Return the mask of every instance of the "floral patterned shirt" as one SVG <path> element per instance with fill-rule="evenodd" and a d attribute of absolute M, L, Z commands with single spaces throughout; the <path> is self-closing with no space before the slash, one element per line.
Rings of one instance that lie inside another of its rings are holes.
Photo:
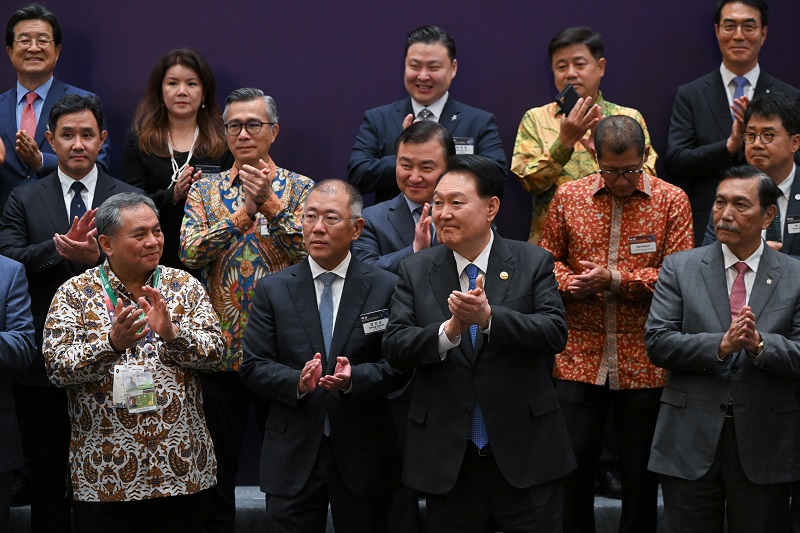
<path fill-rule="evenodd" d="M 154 334 L 155 353 L 146 355 L 143 341 L 120 357 L 112 348 L 108 339 L 111 323 L 99 270 L 104 269 L 113 290 L 126 306 L 135 299 L 114 274 L 107 262 L 69 280 L 61 286 L 54 297 L 45 323 L 43 350 L 48 377 L 57 386 L 66 388 L 71 423 L 70 466 L 74 497 L 80 501 L 129 501 L 196 493 L 216 484 L 216 463 L 213 445 L 204 419 L 198 370 L 211 371 L 220 366 L 224 347 L 216 316 L 200 283 L 187 272 L 162 266 L 159 287 L 173 321 L 180 329 L 176 339 L 165 343 Z M 113 405 L 113 368 L 125 360 L 130 364 L 143 364 L 152 369 L 158 408 L 155 412 L 134 414 Z"/>
<path fill-rule="evenodd" d="M 518 176 L 524 188 L 532 194 L 533 211 L 530 231 L 529 242 L 538 243 L 549 205 L 558 186 L 564 183 L 576 180 L 596 172 L 597 168 L 593 156 L 579 140 L 573 147 L 564 147 L 559 140 L 562 113 L 555 102 L 544 106 L 531 109 L 525 113 L 519 126 L 512 159 L 511 171 Z M 639 111 L 605 101 L 600 93 L 597 102 L 601 109 L 603 116 L 623 115 L 632 117 L 640 123 L 644 130 L 646 145 L 650 145 L 650 136 L 643 117 Z M 657 154 L 651 145 L 649 156 L 644 167 L 648 174 L 655 176 Z M 592 133 L 587 132 L 585 139 Z"/>
<path fill-rule="evenodd" d="M 251 221 L 245 210 L 245 191 L 235 166 L 230 170 L 213 177 L 204 178 L 193 184 L 188 194 L 181 236 L 180 257 L 189 268 L 201 268 L 201 280 L 208 293 L 219 319 L 227 350 L 222 370 L 238 371 L 242 357 L 241 341 L 249 315 L 249 309 L 257 281 L 288 266 L 302 261 L 306 255 L 300 220 L 305 199 L 314 182 L 308 178 L 276 166 L 271 158 L 269 162 L 274 195 L 261 206 L 255 221 Z"/>
<path fill-rule="evenodd" d="M 609 386 L 612 390 L 662 387 L 665 380 L 665 370 L 652 365 L 645 351 L 644 328 L 660 267 L 666 255 L 693 247 L 692 215 L 688 196 L 679 188 L 644 172 L 635 191 L 624 203 L 609 193 L 600 174 L 594 174 L 558 187 L 548 212 L 540 244 L 554 255 L 555 273 L 567 315 L 569 334 L 566 350 L 556 356 L 554 376 L 561 379 Z M 573 276 L 582 272 L 580 261 L 598 262 L 612 272 L 611 288 L 599 294 L 580 299 L 571 296 L 567 289 Z"/>

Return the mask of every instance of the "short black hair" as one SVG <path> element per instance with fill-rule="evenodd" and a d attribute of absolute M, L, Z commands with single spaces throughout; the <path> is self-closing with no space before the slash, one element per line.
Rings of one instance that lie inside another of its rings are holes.
<path fill-rule="evenodd" d="M 404 56 L 407 55 L 409 49 L 413 44 L 420 43 L 431 45 L 432 44 L 441 43 L 447 50 L 451 63 L 456 57 L 456 45 L 454 39 L 444 30 L 438 26 L 430 25 L 424 25 L 413 30 L 408 34 L 405 47 Z"/>
<path fill-rule="evenodd" d="M 612 115 L 601 120 L 598 124 L 595 131 L 594 138 L 595 147 L 598 159 L 602 158 L 602 151 L 606 149 L 615 154 L 619 155 L 634 147 L 643 157 L 645 148 L 645 140 L 643 128 L 636 120 L 628 116 L 622 115 Z"/>
<path fill-rule="evenodd" d="M 722 172 L 720 184 L 726 179 L 743 179 L 747 180 L 754 179 L 758 179 L 758 194 L 761 213 L 765 213 L 769 206 L 777 204 L 778 187 L 770 177 L 753 165 L 746 164 L 732 167 Z"/>
<path fill-rule="evenodd" d="M 495 196 L 501 201 L 503 197 L 505 182 L 505 178 L 503 174 L 493 161 L 485 156 L 470 154 L 463 154 L 452 157 L 448 160 L 447 167 L 444 173 L 437 182 L 441 181 L 443 176 L 450 173 L 462 173 L 474 179 L 477 192 L 480 198 L 485 200 Z"/>
<path fill-rule="evenodd" d="M 603 57 L 604 46 L 602 36 L 597 32 L 586 26 L 578 26 L 564 29 L 557 33 L 551 40 L 548 46 L 548 51 L 551 62 L 555 52 L 560 49 L 569 46 L 581 44 L 585 44 L 594 58 L 598 60 Z"/>
<path fill-rule="evenodd" d="M 446 160 L 455 155 L 455 144 L 453 139 L 449 132 L 442 126 L 438 122 L 428 120 L 414 122 L 397 137 L 395 144 L 395 153 L 397 153 L 401 144 L 423 144 L 435 139 L 442 147 L 444 154 L 444 159 Z"/>
<path fill-rule="evenodd" d="M 90 95 L 73 94 L 63 95 L 54 105 L 50 112 L 48 120 L 48 129 L 54 136 L 56 132 L 56 126 L 59 118 L 64 115 L 73 113 L 84 110 L 91 111 L 97 121 L 99 132 L 104 130 L 103 121 L 104 117 L 101 102 L 97 97 Z"/>
<path fill-rule="evenodd" d="M 780 92 L 770 92 L 755 97 L 749 104 L 744 115 L 744 126 L 746 127 L 750 119 L 753 115 L 757 115 L 769 119 L 776 117 L 780 120 L 783 126 L 790 135 L 800 134 L 800 102 Z"/>
<path fill-rule="evenodd" d="M 32 3 L 21 7 L 12 14 L 7 23 L 6 34 L 6 46 L 12 47 L 15 39 L 14 30 L 15 26 L 20 22 L 28 20 L 40 20 L 48 23 L 51 25 L 53 33 L 52 37 L 56 46 L 61 45 L 62 38 L 61 29 L 57 18 L 55 14 L 42 5 L 37 3 Z"/>
<path fill-rule="evenodd" d="M 730 3 L 741 3 L 756 9 L 759 10 L 761 19 L 760 23 L 762 27 L 768 26 L 769 16 L 769 9 L 765 0 L 718 0 L 716 5 L 714 14 L 715 18 L 715 24 L 719 25 L 721 20 L 721 13 L 724 6 Z"/>

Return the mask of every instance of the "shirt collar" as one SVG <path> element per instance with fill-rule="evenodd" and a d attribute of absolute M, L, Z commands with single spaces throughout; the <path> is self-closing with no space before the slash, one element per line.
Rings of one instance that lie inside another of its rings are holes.
<path fill-rule="evenodd" d="M 412 106 L 414 117 L 416 117 L 422 109 L 427 108 L 434 116 L 437 121 L 440 121 L 443 109 L 448 99 L 449 91 L 448 91 L 438 100 L 427 106 L 425 106 L 417 102 L 412 98 L 411 99 Z"/>
<path fill-rule="evenodd" d="M 494 238 L 494 233 L 490 231 L 490 238 L 486 246 L 476 258 L 475 260 L 470 261 L 454 251 L 453 252 L 456 264 L 459 277 L 469 263 L 476 265 L 482 273 L 486 274 L 488 267 L 488 262 Z"/>
<path fill-rule="evenodd" d="M 79 180 L 76 180 L 62 172 L 60 166 L 57 171 L 62 190 L 63 197 L 67 195 L 73 183 L 78 181 L 84 185 L 89 193 L 94 196 L 98 175 L 97 165 L 95 164 L 87 175 Z"/>
<path fill-rule="evenodd" d="M 328 272 L 332 272 L 344 280 L 351 261 L 351 253 L 348 251 L 347 255 L 343 261 L 336 267 L 332 270 L 328 271 L 318 265 L 310 255 L 308 257 L 310 269 L 312 274 L 312 278 L 316 279 L 319 275 Z"/>
<path fill-rule="evenodd" d="M 793 168 L 788 176 L 778 187 L 779 191 L 784 197 L 788 199 L 790 195 L 793 182 L 796 175 L 796 170 L 797 168 L 796 164 L 793 164 Z"/>
<path fill-rule="evenodd" d="M 724 87 L 727 89 L 736 75 L 721 63 L 720 68 L 720 72 Z M 744 74 L 744 76 L 748 81 L 751 87 L 755 88 L 760 74 L 760 67 L 757 63 L 756 66 L 750 71 Z"/>
<path fill-rule="evenodd" d="M 423 204 L 419 204 L 410 200 L 407 196 L 403 195 L 403 197 L 406 202 L 411 213 L 415 213 L 414 212 L 415 209 L 423 207 Z"/>
<path fill-rule="evenodd" d="M 43 101 L 46 99 L 53 82 L 53 76 L 51 76 L 46 82 L 33 90 Z M 17 80 L 17 105 L 19 105 L 24 101 L 29 90 L 23 86 Z"/>
<path fill-rule="evenodd" d="M 634 192 L 638 191 L 649 197 L 652 195 L 652 187 L 649 175 L 645 172 L 643 172 L 641 177 Z M 594 196 L 601 192 L 606 192 L 611 194 L 605 186 L 604 178 L 597 172 L 592 191 L 592 195 Z"/>
<path fill-rule="evenodd" d="M 764 242 L 762 238 L 760 245 L 753 254 L 743 261 L 749 267 L 752 272 L 757 272 L 764 248 Z M 724 243 L 721 245 L 724 259 L 724 265 L 726 270 L 735 264 L 740 261 L 730 249 Z"/>

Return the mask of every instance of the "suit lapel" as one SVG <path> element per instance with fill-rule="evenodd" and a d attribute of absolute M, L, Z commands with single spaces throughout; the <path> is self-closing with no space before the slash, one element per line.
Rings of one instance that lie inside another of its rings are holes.
<path fill-rule="evenodd" d="M 452 134 L 459 122 L 460 116 L 460 110 L 457 102 L 453 98 L 448 95 L 448 97 L 439 120 L 439 124 L 443 126 L 449 132 Z"/>
<path fill-rule="evenodd" d="M 720 243 L 719 242 L 708 246 L 708 250 L 701 260 L 700 272 L 713 307 L 722 327 L 724 332 L 729 328 L 731 323 L 730 310 L 730 300 L 727 287 L 725 272 L 724 260 Z"/>
<path fill-rule="evenodd" d="M 773 295 L 780 282 L 781 277 L 780 266 L 776 260 L 775 254 L 778 253 L 765 245 L 748 302 L 748 303 L 756 317 L 756 324 Z"/>
<path fill-rule="evenodd" d="M 55 233 L 65 234 L 69 231 L 70 225 L 69 216 L 66 210 L 63 193 L 57 171 L 40 180 L 41 186 L 40 198 L 41 198 L 43 210 L 50 221 Z"/>
<path fill-rule="evenodd" d="M 414 220 L 402 193 L 391 202 L 393 203 L 389 207 L 389 212 L 387 218 L 397 234 L 400 240 L 404 246 L 409 246 L 413 243 L 415 230 Z"/>
<path fill-rule="evenodd" d="M 800 184 L 800 177 L 797 172 L 791 188 L 788 198 L 786 218 L 787 222 L 784 226 L 783 231 L 783 246 L 781 251 L 788 254 L 794 255 L 798 255 L 798 251 L 795 251 L 793 247 L 795 239 L 795 234 L 790 233 L 788 230 L 788 217 L 800 215 Z"/>
<path fill-rule="evenodd" d="M 45 132 L 50 112 L 55 103 L 66 93 L 67 85 L 54 78 L 47 96 L 43 104 L 37 125 L 35 141 L 40 148 L 42 147 L 45 139 Z"/>
<path fill-rule="evenodd" d="M 395 109 L 395 118 L 394 122 L 395 130 L 394 135 L 390 138 L 394 139 L 402 133 L 403 129 L 403 121 L 408 114 L 413 114 L 413 109 L 410 97 L 407 97 L 406 99 L 396 102 Z M 394 141 L 392 140 L 391 145 L 393 149 L 394 146 Z"/>
<path fill-rule="evenodd" d="M 98 166 L 98 178 L 96 182 L 95 191 L 93 197 L 92 208 L 98 207 L 106 200 L 115 194 L 116 184 L 113 182 L 111 177 L 107 174 Z"/>
<path fill-rule="evenodd" d="M 732 122 L 732 117 L 727 98 L 726 89 L 722 82 L 722 78 L 718 71 L 711 75 L 709 82 L 706 86 L 704 92 L 706 100 L 719 131 L 720 137 L 727 137 L 730 133 Z"/>
<path fill-rule="evenodd" d="M 769 93 L 771 89 L 773 82 L 771 77 L 762 70 L 759 75 L 758 81 L 754 90 L 754 98 L 760 95 Z"/>
<path fill-rule="evenodd" d="M 16 82 L 14 88 L 7 92 L 3 95 L 4 101 L 0 102 L 0 119 L 2 120 L 3 130 L 8 146 L 15 146 L 16 140 L 16 89 Z M 7 153 L 5 158 L 9 158 L 17 155 L 12 149 L 11 154 Z"/>
<path fill-rule="evenodd" d="M 320 322 L 314 282 L 307 259 L 293 272 L 294 282 L 287 286 L 293 303 L 314 353 L 320 352 L 325 358 L 324 342 Z"/>
<path fill-rule="evenodd" d="M 326 373 L 332 373 L 335 367 L 335 358 L 341 355 L 361 313 L 371 287 L 371 280 L 365 275 L 370 271 L 370 267 L 358 261 L 353 256 L 349 265 L 337 313 L 333 336 L 331 342 L 331 350 L 326 367 Z M 369 309 L 363 311 L 373 311 Z"/>

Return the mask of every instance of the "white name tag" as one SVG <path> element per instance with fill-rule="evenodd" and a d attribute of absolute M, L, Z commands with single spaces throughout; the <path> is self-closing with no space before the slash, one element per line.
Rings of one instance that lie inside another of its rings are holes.
<path fill-rule="evenodd" d="M 474 154 L 475 152 L 474 148 L 475 142 L 474 138 L 470 137 L 455 137 L 453 138 L 455 145 L 457 155 Z"/>
<path fill-rule="evenodd" d="M 800 233 L 800 215 L 787 215 L 786 220 L 786 229 L 789 234 L 795 234 Z"/>
<path fill-rule="evenodd" d="M 630 253 L 633 255 L 648 253 L 653 253 L 657 251 L 656 244 L 656 237 L 652 233 L 647 235 L 632 236 L 628 238 L 630 247 Z"/>
<path fill-rule="evenodd" d="M 366 335 L 377 333 L 385 331 L 389 316 L 388 309 L 383 309 L 362 314 L 360 317 L 364 333 Z"/>

